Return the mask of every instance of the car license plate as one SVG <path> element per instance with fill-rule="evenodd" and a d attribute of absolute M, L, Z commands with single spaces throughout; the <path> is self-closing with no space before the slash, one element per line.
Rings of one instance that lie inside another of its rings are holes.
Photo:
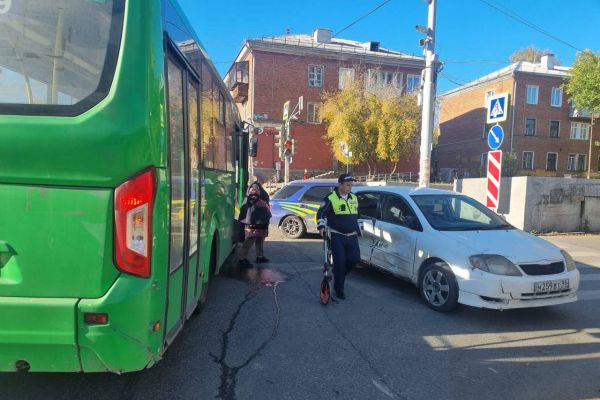
<path fill-rule="evenodd" d="M 560 280 L 549 281 L 539 282 L 534 282 L 534 293 L 543 293 L 548 292 L 561 291 L 569 288 L 569 279 L 564 279 Z"/>

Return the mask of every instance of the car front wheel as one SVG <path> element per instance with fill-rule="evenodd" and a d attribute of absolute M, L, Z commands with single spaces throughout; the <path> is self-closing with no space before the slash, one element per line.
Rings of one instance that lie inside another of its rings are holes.
<path fill-rule="evenodd" d="M 300 237 L 304 235 L 305 231 L 305 227 L 303 221 L 299 217 L 295 216 L 288 216 L 282 221 L 281 228 L 283 232 L 286 237 L 295 239 Z"/>
<path fill-rule="evenodd" d="M 420 293 L 422 298 L 431 309 L 440 312 L 447 312 L 451 311 L 457 306 L 458 300 L 458 286 L 455 278 L 449 266 L 441 261 L 430 265 L 426 267 L 421 276 L 420 285 Z"/>

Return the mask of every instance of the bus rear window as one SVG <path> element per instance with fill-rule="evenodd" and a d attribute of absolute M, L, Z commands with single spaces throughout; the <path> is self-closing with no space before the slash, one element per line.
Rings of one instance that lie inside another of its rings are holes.
<path fill-rule="evenodd" d="M 92 107 L 107 95 L 111 85 L 119 50 L 123 21 L 124 0 L 0 0 L 0 114 L 76 115 Z"/>

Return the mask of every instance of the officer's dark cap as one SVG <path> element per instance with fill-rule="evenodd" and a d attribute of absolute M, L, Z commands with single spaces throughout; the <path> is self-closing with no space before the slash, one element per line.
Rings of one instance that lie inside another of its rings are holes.
<path fill-rule="evenodd" d="M 342 173 L 338 178 L 338 183 L 351 182 L 356 182 L 357 180 L 349 174 L 347 173 Z"/>

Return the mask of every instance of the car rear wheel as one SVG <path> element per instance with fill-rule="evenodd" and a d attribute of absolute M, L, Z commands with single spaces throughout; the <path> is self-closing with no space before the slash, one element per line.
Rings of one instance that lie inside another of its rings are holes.
<path fill-rule="evenodd" d="M 440 312 L 448 312 L 453 310 L 458 304 L 458 285 L 454 276 L 448 265 L 442 262 L 437 262 L 426 267 L 421 276 L 419 288 L 421 296 L 428 306 L 434 310 Z"/>
<path fill-rule="evenodd" d="M 282 221 L 281 228 L 283 232 L 286 237 L 295 239 L 300 237 L 304 235 L 306 229 L 303 222 L 300 217 L 294 216 L 288 216 Z"/>

